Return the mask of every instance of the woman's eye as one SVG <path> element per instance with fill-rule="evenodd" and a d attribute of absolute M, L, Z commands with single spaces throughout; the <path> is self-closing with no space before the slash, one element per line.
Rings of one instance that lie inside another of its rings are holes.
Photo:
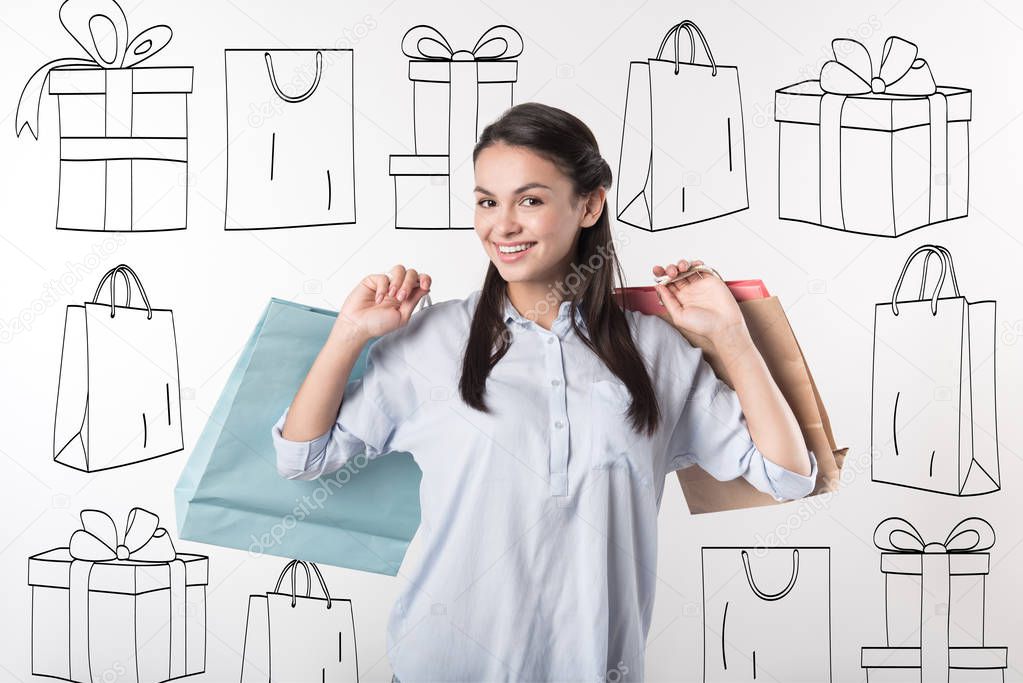
<path fill-rule="evenodd" d="M 478 205 L 482 207 L 487 208 L 493 206 L 493 200 L 487 198 L 479 200 Z"/>
<path fill-rule="evenodd" d="M 542 204 L 541 199 L 534 197 L 525 197 L 522 201 L 528 206 L 538 206 Z"/>

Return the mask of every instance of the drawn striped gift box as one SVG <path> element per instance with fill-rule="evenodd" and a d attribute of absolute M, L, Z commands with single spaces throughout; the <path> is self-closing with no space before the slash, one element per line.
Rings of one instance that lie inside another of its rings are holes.
<path fill-rule="evenodd" d="M 187 208 L 187 95 L 192 91 L 193 67 L 136 67 L 132 68 L 55 68 L 50 74 L 49 92 L 58 96 L 60 131 L 60 169 L 57 229 L 109 231 L 152 231 L 185 229 Z"/>

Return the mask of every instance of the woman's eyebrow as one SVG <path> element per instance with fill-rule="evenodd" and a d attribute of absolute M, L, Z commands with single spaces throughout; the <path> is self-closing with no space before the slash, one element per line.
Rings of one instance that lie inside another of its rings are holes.
<path fill-rule="evenodd" d="M 531 189 L 541 188 L 544 189 L 551 190 L 551 187 L 539 182 L 530 182 L 514 190 L 513 194 L 519 194 L 527 191 Z M 495 194 L 480 186 L 476 186 L 473 191 L 492 196 Z"/>

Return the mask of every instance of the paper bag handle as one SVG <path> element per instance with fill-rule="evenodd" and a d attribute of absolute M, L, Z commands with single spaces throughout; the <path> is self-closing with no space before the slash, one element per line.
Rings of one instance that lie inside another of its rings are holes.
<path fill-rule="evenodd" d="M 670 36 L 674 35 L 674 72 L 677 76 L 680 71 L 679 44 L 679 35 L 681 30 L 685 29 L 689 35 L 691 48 L 689 64 L 695 64 L 695 41 L 693 35 L 694 30 L 699 37 L 702 43 L 710 65 L 712 69 L 711 75 L 716 76 L 717 66 L 708 42 L 703 33 L 695 23 L 690 20 L 684 20 L 671 28 L 663 38 L 656 58 L 660 60 Z"/>
<path fill-rule="evenodd" d="M 265 51 L 264 56 L 271 85 L 277 95 L 283 100 L 290 103 L 296 103 L 301 102 L 309 98 L 318 89 L 322 74 L 323 59 L 322 52 L 317 49 L 315 57 L 316 70 L 313 82 L 309 88 L 303 93 L 299 95 L 293 96 L 285 94 L 280 88 L 276 78 L 270 51 Z"/>
<path fill-rule="evenodd" d="M 126 296 L 125 307 L 130 307 L 131 301 L 131 292 L 129 276 L 119 266 L 109 270 L 102 278 L 97 287 L 92 300 L 93 303 L 97 303 L 98 296 L 106 280 L 112 276 L 119 274 L 123 277 L 127 292 Z"/>
<path fill-rule="evenodd" d="M 948 249 L 940 245 L 930 245 L 941 252 L 941 257 L 947 264 L 954 292 L 957 297 L 960 296 L 956 274 L 955 273 L 951 255 Z M 926 283 L 926 277 L 929 263 L 932 253 L 930 252 L 925 256 L 919 292 L 920 299 L 923 299 Z"/>
<path fill-rule="evenodd" d="M 924 253 L 928 255 L 924 263 L 923 272 L 919 297 L 916 301 L 924 301 L 924 290 L 926 282 L 927 265 L 931 255 L 938 255 L 941 265 L 941 272 L 937 283 L 930 298 L 932 317 L 937 315 L 937 301 L 946 277 L 950 272 L 955 296 L 960 296 L 958 285 L 950 252 L 944 246 L 925 244 L 914 250 L 907 259 L 892 294 L 891 307 L 894 315 L 899 316 L 897 297 L 900 291 L 909 267 L 913 261 L 919 254 Z"/>
<path fill-rule="evenodd" d="M 306 590 L 305 597 L 311 597 L 311 577 L 309 569 L 310 564 L 317 577 L 326 599 L 326 606 L 329 610 L 332 605 L 332 599 L 324 579 L 316 563 L 309 563 L 299 560 L 291 560 L 282 571 L 274 590 L 275 593 L 279 592 L 282 583 L 286 574 L 291 570 L 291 607 L 296 607 L 297 603 L 296 572 L 298 566 L 301 565 L 305 572 L 306 578 Z"/>
<path fill-rule="evenodd" d="M 138 276 L 130 267 L 125 264 L 120 264 L 106 273 L 99 283 L 92 299 L 93 303 L 97 303 L 99 294 L 105 281 L 110 277 L 110 318 L 115 317 L 116 307 L 116 277 L 112 276 L 117 273 L 124 277 L 128 293 L 126 302 L 123 307 L 130 307 L 130 283 L 128 275 L 133 279 L 140 294 L 145 304 L 147 312 L 147 320 L 153 318 L 153 312 L 149 300 Z"/>
<path fill-rule="evenodd" d="M 775 593 L 771 594 L 764 592 L 757 586 L 753 577 L 749 559 L 749 554 L 747 550 L 742 550 L 741 553 L 747 580 L 752 591 L 760 598 L 766 601 L 774 601 L 784 598 L 794 587 L 798 576 L 799 564 L 799 551 L 795 547 L 792 551 L 792 570 L 790 579 L 787 585 L 781 590 Z"/>

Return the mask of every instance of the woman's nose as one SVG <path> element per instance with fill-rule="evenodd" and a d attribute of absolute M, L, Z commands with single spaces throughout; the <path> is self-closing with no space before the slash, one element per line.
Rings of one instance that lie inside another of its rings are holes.
<path fill-rule="evenodd" d="M 519 224 L 515 210 L 513 206 L 504 205 L 498 208 L 494 216 L 493 230 L 497 233 L 503 235 L 512 235 L 521 231 L 521 227 Z"/>

